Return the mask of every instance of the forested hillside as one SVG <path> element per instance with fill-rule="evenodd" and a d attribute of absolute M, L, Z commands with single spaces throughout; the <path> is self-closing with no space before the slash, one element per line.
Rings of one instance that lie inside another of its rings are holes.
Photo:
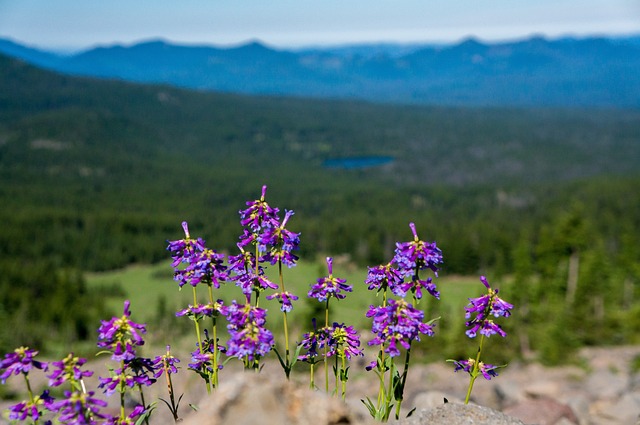
<path fill-rule="evenodd" d="M 180 222 L 188 219 L 191 229 L 221 250 L 234 250 L 240 228 L 237 211 L 267 183 L 270 203 L 296 212 L 289 227 L 302 233 L 301 257 L 312 259 L 318 254 L 349 254 L 356 264 L 372 265 L 389 260 L 395 241 L 409 238 L 408 222 L 415 222 L 422 237 L 437 241 L 446 258 L 442 273 L 512 275 L 524 284 L 511 292 L 520 304 L 537 304 L 523 320 L 528 327 L 565 305 L 564 325 L 580 326 L 575 344 L 625 341 L 638 333 L 640 309 L 635 301 L 640 271 L 640 110 L 467 109 L 378 105 L 363 103 L 198 93 L 167 87 L 75 78 L 46 72 L 0 55 L 0 269 L 12 271 L 0 274 L 0 304 L 7 321 L 29 316 L 39 304 L 9 298 L 18 279 L 34 283 L 25 286 L 26 300 L 46 296 L 57 287 L 76 284 L 78 295 L 87 293 L 74 270 L 103 270 L 166 259 L 166 240 L 181 236 Z M 386 158 L 383 165 L 358 167 L 359 158 Z M 563 327 L 555 323 L 531 333 L 554 332 L 564 340 Z M 86 330 L 69 326 L 66 338 L 82 339 Z M 326 160 L 357 160 L 342 166 L 326 166 Z M 7 349 L 12 335 L 2 335 L 1 345 Z M 23 334 L 43 339 L 46 330 Z M 624 301 L 624 309 L 608 309 Z M 568 270 L 577 267 L 577 278 Z M 41 273 L 43 264 L 51 273 Z"/>

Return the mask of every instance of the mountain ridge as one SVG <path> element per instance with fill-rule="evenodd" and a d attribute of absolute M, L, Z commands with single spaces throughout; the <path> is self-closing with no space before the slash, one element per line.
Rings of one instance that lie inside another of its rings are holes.
<path fill-rule="evenodd" d="M 603 107 L 640 108 L 640 45 L 635 38 L 615 39 L 596 37 L 580 39 L 568 38 L 552 40 L 536 36 L 511 42 L 487 43 L 471 37 L 451 45 L 415 45 L 411 48 L 392 45 L 337 49 L 284 50 L 271 47 L 257 40 L 230 47 L 218 47 L 202 45 L 177 45 L 162 39 L 150 40 L 127 46 L 118 45 L 98 47 L 67 56 L 29 48 L 8 40 L 0 40 L 0 52 L 44 68 L 72 75 L 117 79 L 141 83 L 158 83 L 199 90 L 265 95 L 354 99 L 381 102 L 462 106 L 484 106 Z"/>

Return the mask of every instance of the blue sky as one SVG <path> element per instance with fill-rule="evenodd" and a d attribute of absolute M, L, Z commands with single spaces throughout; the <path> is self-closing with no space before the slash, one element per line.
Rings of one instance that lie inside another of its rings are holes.
<path fill-rule="evenodd" d="M 9 38 L 32 46 L 51 49 L 80 49 L 96 45 L 129 44 L 143 40 L 161 38 L 183 44 L 235 45 L 256 38 L 276 47 L 290 47 L 368 42 L 450 42 L 473 36 L 489 41 L 517 39 L 536 34 L 552 37 L 640 33 L 640 0 L 333 0 L 310 1 L 304 0 L 13 0 L 0 0 L 0 37 Z"/>

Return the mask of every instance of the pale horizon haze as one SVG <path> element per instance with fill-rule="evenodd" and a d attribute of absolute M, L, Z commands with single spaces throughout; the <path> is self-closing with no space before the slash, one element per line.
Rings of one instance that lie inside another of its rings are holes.
<path fill-rule="evenodd" d="M 551 38 L 608 35 L 640 35 L 640 0 L 554 0 L 461 0 L 457 1 L 435 0 L 306 1 L 274 0 L 267 2 L 252 0 L 184 0 L 180 1 L 156 0 L 112 0 L 105 2 L 90 0 L 0 0 L 0 36 L 36 48 L 61 51 L 81 50 L 101 45 L 130 44 L 153 39 L 163 39 L 174 43 L 225 46 L 241 44 L 251 40 L 259 40 L 274 47 L 287 48 L 368 43 L 450 43 L 469 37 L 475 37 L 485 41 L 505 41 L 539 35 Z"/>

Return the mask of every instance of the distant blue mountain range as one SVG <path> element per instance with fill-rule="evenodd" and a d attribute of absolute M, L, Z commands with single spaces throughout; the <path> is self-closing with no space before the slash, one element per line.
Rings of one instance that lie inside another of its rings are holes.
<path fill-rule="evenodd" d="M 256 41 L 232 48 L 178 45 L 163 41 L 151 41 L 129 46 L 100 47 L 70 55 L 61 55 L 30 48 L 8 40 L 0 39 L 0 52 L 44 68 L 67 74 L 116 79 L 144 83 L 161 83 L 192 89 L 254 94 L 353 99 L 398 103 L 473 106 L 531 106 L 640 108 L 640 37 L 565 39 L 549 40 L 539 36 L 519 41 L 487 44 L 473 39 L 450 45 L 402 45 L 386 44 L 291 50 L 274 49 Z"/>

